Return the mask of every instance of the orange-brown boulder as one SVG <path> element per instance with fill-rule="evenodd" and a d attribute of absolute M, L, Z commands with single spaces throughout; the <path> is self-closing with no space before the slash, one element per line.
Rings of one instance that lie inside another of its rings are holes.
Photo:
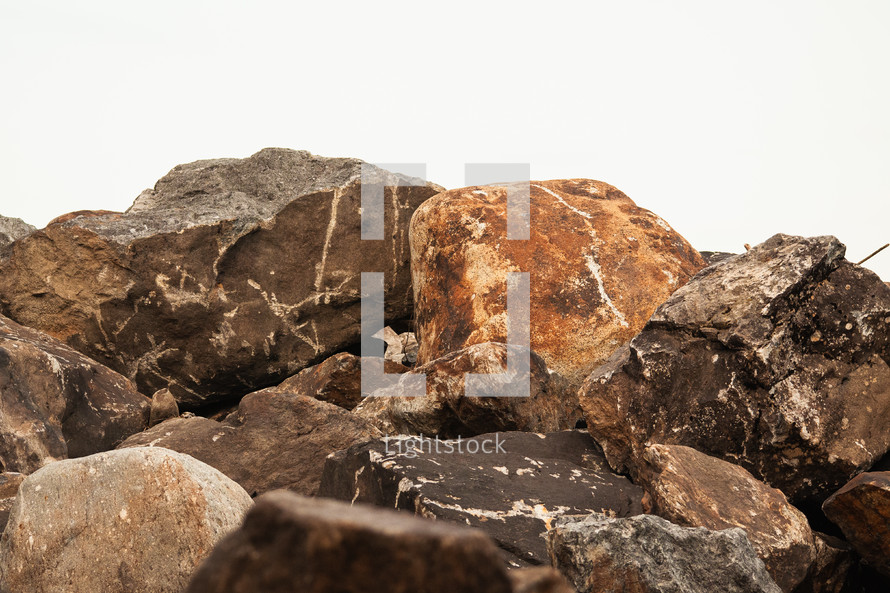
<path fill-rule="evenodd" d="M 584 179 L 530 182 L 530 240 L 507 240 L 507 186 L 475 186 L 443 192 L 421 205 L 412 218 L 409 237 L 416 313 L 416 331 L 420 346 L 417 363 L 421 365 L 471 344 L 506 341 L 506 280 L 509 272 L 530 272 L 531 348 L 542 356 L 548 365 L 577 385 L 620 346 L 637 334 L 657 307 L 706 264 L 697 251 L 662 219 L 637 205 L 621 191 L 605 183 Z"/>

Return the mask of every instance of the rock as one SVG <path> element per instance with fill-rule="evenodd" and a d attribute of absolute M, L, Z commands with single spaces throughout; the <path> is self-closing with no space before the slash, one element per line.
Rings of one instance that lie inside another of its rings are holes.
<path fill-rule="evenodd" d="M 699 253 L 708 265 L 713 265 L 727 259 L 735 256 L 737 254 L 725 252 L 699 251 Z"/>
<path fill-rule="evenodd" d="M 827 517 L 841 529 L 846 538 L 860 555 L 872 566 L 884 575 L 890 576 L 890 472 L 867 472 L 857 476 L 826 500 L 823 509 Z"/>
<path fill-rule="evenodd" d="M 508 575 L 510 579 L 513 593 L 576 593 L 569 583 L 555 569 L 548 567 L 532 567 L 508 571 Z"/>
<path fill-rule="evenodd" d="M 171 392 L 167 389 L 163 389 L 156 392 L 152 397 L 150 412 L 149 428 L 171 418 L 175 418 L 179 416 L 179 410 L 176 401 Z"/>
<path fill-rule="evenodd" d="M 311 591 L 315 593 L 346 593 L 422 591 L 426 593 L 507 593 L 512 589 L 505 569 L 492 542 L 479 531 L 442 522 L 424 520 L 402 513 L 333 501 L 308 498 L 277 490 L 260 497 L 240 528 L 221 543 L 196 573 L 187 593 L 291 593 L 295 591 Z"/>
<path fill-rule="evenodd" d="M 8 521 L 9 514 L 14 502 L 21 484 L 25 477 L 23 474 L 12 472 L 0 473 L 0 534 L 5 527 Z"/>
<path fill-rule="evenodd" d="M 814 532 L 814 538 L 816 554 L 810 572 L 794 593 L 850 593 L 864 590 L 854 588 L 853 583 L 858 575 L 856 568 L 857 561 L 851 547 L 842 540 L 822 533 Z"/>
<path fill-rule="evenodd" d="M 0 262 L 0 311 L 23 324 L 45 331 L 132 379 L 145 394 L 168 387 L 184 410 L 215 401 L 224 401 L 273 384 L 360 341 L 360 272 L 385 272 L 386 319 L 409 318 L 412 308 L 407 222 L 417 205 L 443 189 L 430 183 L 410 188 L 408 183 L 423 183 L 374 168 L 373 176 L 390 186 L 385 191 L 385 240 L 361 241 L 361 160 L 318 157 L 304 151 L 265 149 L 246 159 L 218 159 L 177 166 L 152 189 L 142 193 L 124 214 L 83 215 L 52 225 L 19 241 L 10 259 Z"/>
<path fill-rule="evenodd" d="M 120 447 L 163 447 L 187 454 L 217 469 L 239 484 L 253 496 L 274 489 L 283 488 L 310 495 L 317 491 L 326 457 L 331 453 L 380 437 L 380 433 L 366 422 L 343 409 L 308 396 L 290 393 L 276 393 L 264 390 L 247 395 L 239 404 L 237 411 L 220 422 L 196 416 L 169 420 L 142 433 L 130 437 Z"/>
<path fill-rule="evenodd" d="M 212 468 L 187 456 L 163 449 L 142 448 L 101 453 L 83 458 L 52 463 L 27 477 L 22 484 L 0 544 L 0 564 L 3 568 L 3 591 L 10 593 L 60 593 L 72 591 L 115 593 L 165 593 L 183 590 L 195 568 L 223 536 L 238 526 L 251 503 L 250 497 L 236 484 Z"/>
<path fill-rule="evenodd" d="M 380 390 L 364 400 L 354 411 L 357 415 L 372 422 L 386 435 L 402 434 L 434 436 L 445 438 L 467 437 L 490 432 L 515 430 L 546 433 L 573 428 L 581 415 L 576 396 L 556 374 L 551 374 L 542 359 L 532 351 L 530 359 L 530 388 L 528 397 L 464 397 L 464 378 L 466 373 L 495 374 L 505 373 L 507 349 L 503 343 L 484 343 L 467 347 L 404 373 L 400 383 L 393 387 Z M 427 388 L 425 397 L 403 397 L 396 395 L 405 391 L 404 384 L 417 374 L 426 374 Z"/>
<path fill-rule="evenodd" d="M 127 437 L 144 429 L 149 421 L 150 400 L 139 393 L 127 379 L 40 332 L 20 325 L 0 315 L 0 445 L 0 471 L 30 473 L 51 461 L 88 455 L 113 448 Z"/>
<path fill-rule="evenodd" d="M 743 530 L 738 528 L 716 531 L 700 528 L 682 528 L 658 517 L 646 515 L 622 519 L 608 518 L 595 515 L 574 520 L 562 518 L 549 533 L 548 549 L 553 563 L 580 593 L 759 593 L 778 593 L 782 590 L 775 584 L 754 551 Z"/>
<path fill-rule="evenodd" d="M 314 366 L 304 369 L 277 386 L 263 390 L 272 393 L 294 393 L 307 395 L 349 410 L 353 409 L 362 401 L 361 386 L 361 357 L 346 353 L 339 353 Z M 389 360 L 384 360 L 384 372 L 395 374 L 407 372 L 409 368 Z"/>
<path fill-rule="evenodd" d="M 822 500 L 857 473 L 871 466 L 890 446 L 890 434 L 884 420 L 890 413 L 890 291 L 874 274 L 843 259 L 844 246 L 832 237 L 806 238 L 778 235 L 753 249 L 705 269 L 660 306 L 643 331 L 588 378 L 579 392 L 588 426 L 615 470 L 633 472 L 647 443 L 682 444 L 740 465 L 758 478 L 783 491 L 795 504 Z"/>
<path fill-rule="evenodd" d="M 509 565 L 516 566 L 546 564 L 548 560 L 543 536 L 555 519 L 564 515 L 600 512 L 623 517 L 642 513 L 641 501 L 642 491 L 625 478 L 610 473 L 600 450 L 588 435 L 575 430 L 545 435 L 514 432 L 488 434 L 465 440 L 438 440 L 400 437 L 383 439 L 333 454 L 326 463 L 319 495 L 409 511 L 421 516 L 470 525 L 486 531 L 504 551 Z"/>
<path fill-rule="evenodd" d="M 18 218 L 0 216 L 0 251 L 2 251 L 8 246 L 17 240 L 27 236 L 36 231 L 35 227 Z"/>
<path fill-rule="evenodd" d="M 813 535 L 806 517 L 788 502 L 784 494 L 758 480 L 743 468 L 683 446 L 669 445 L 651 445 L 642 456 L 647 465 L 639 470 L 640 484 L 647 493 L 643 503 L 647 511 L 682 526 L 706 528 L 717 531 L 734 527 L 742 528 L 775 582 L 784 591 L 790 593 L 808 574 L 816 554 Z"/>
<path fill-rule="evenodd" d="M 412 332 L 405 332 L 399 335 L 391 328 L 387 325 L 384 329 L 383 339 L 386 345 L 385 356 L 385 360 L 404 365 L 413 365 L 416 361 L 417 357 L 418 345 L 415 336 Z"/>
<path fill-rule="evenodd" d="M 506 280 L 508 272 L 530 272 L 531 348 L 542 356 L 548 367 L 564 375 L 575 388 L 618 347 L 637 334 L 660 303 L 706 264 L 696 251 L 661 218 L 641 208 L 616 188 L 598 181 L 575 179 L 531 182 L 530 205 L 531 228 L 528 242 L 506 239 L 506 186 L 470 187 L 443 192 L 420 207 L 411 220 L 410 237 L 416 313 L 415 329 L 420 345 L 417 364 L 423 364 L 470 345 L 486 342 L 506 342 Z"/>

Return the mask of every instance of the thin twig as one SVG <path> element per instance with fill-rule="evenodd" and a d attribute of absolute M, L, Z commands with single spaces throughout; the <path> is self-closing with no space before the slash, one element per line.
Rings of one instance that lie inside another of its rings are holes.
<path fill-rule="evenodd" d="M 890 243 L 888 243 L 878 249 L 856 264 L 857 265 L 861 265 L 866 261 L 870 259 L 888 247 L 890 247 Z"/>

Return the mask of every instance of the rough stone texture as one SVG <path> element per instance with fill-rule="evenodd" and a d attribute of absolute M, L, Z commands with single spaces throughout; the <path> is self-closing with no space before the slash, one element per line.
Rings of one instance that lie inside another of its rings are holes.
<path fill-rule="evenodd" d="M 793 593 L 841 593 L 864 592 L 864 589 L 856 588 L 858 579 L 857 560 L 850 546 L 843 540 L 814 531 L 814 539 L 816 554 L 809 573 L 803 582 L 795 589 Z"/>
<path fill-rule="evenodd" d="M 224 540 L 197 572 L 187 591 L 193 593 L 292 593 L 297 590 L 318 593 L 416 592 L 433 593 L 507 593 L 512 589 L 505 569 L 492 542 L 479 531 L 442 522 L 420 519 L 409 515 L 362 505 L 352 506 L 341 502 L 307 498 L 277 490 L 262 496 L 247 516 L 242 527 Z"/>
<path fill-rule="evenodd" d="M 0 473 L 0 533 L 4 529 L 8 521 L 9 514 L 18 492 L 19 487 L 26 476 L 22 474 L 13 472 Z"/>
<path fill-rule="evenodd" d="M 8 260 L 0 263 L 0 311 L 23 324 L 40 329 L 131 378 L 145 394 L 168 387 L 183 407 L 193 407 L 211 400 L 223 400 L 274 384 L 360 340 L 360 272 L 385 272 L 386 314 L 390 320 L 410 316 L 412 299 L 409 267 L 408 222 L 417 205 L 443 189 L 432 184 L 409 188 L 409 179 L 376 169 L 376 176 L 386 184 L 384 241 L 360 240 L 360 160 L 316 157 L 304 151 L 265 149 L 246 159 L 218 159 L 177 166 L 152 189 L 142 193 L 126 213 L 80 216 L 47 227 L 16 243 Z"/>
<path fill-rule="evenodd" d="M 310 396 L 352 411 L 362 400 L 361 387 L 361 357 L 346 353 L 339 353 L 314 366 L 304 369 L 277 386 L 268 388 L 264 391 L 275 393 L 296 393 Z M 395 374 L 408 372 L 410 368 L 389 360 L 384 360 L 384 372 Z"/>
<path fill-rule="evenodd" d="M 643 503 L 647 511 L 682 526 L 720 530 L 736 527 L 742 528 L 773 578 L 783 591 L 789 593 L 805 579 L 813 563 L 816 551 L 812 532 L 805 515 L 788 503 L 784 494 L 758 480 L 741 467 L 704 454 L 688 447 L 672 445 L 652 445 L 642 454 L 645 465 L 639 470 L 640 484 L 647 493 Z"/>
<path fill-rule="evenodd" d="M 7 246 L 17 240 L 27 236 L 37 230 L 35 227 L 18 218 L 7 217 L 0 215 L 0 255 L 4 251 Z"/>
<path fill-rule="evenodd" d="M 264 390 L 247 395 L 240 403 L 236 412 L 219 422 L 207 418 L 195 417 L 173 419 L 131 437 L 121 444 L 121 448 L 146 446 L 163 447 L 190 455 L 217 469 L 239 484 L 252 496 L 274 489 L 283 488 L 310 495 L 317 491 L 326 457 L 331 453 L 379 437 L 380 433 L 366 422 L 343 409 L 308 396 L 290 393 L 275 393 Z"/>
<path fill-rule="evenodd" d="M 625 478 L 610 473 L 600 450 L 588 435 L 577 430 L 544 435 L 512 432 L 482 435 L 465 441 L 451 441 L 398 437 L 376 441 L 336 453 L 327 460 L 319 495 L 405 510 L 422 516 L 466 524 L 486 531 L 504 551 L 509 564 L 513 567 L 548 563 L 543 534 L 551 527 L 554 520 L 565 515 L 599 512 L 623 517 L 642 513 L 642 491 Z"/>
<path fill-rule="evenodd" d="M 405 332 L 401 334 L 396 333 L 393 329 L 388 326 L 384 328 L 384 334 L 383 338 L 386 345 L 385 356 L 385 360 L 405 365 L 413 365 L 416 363 L 419 346 L 413 332 Z"/>
<path fill-rule="evenodd" d="M 775 584 L 754 551 L 743 530 L 736 528 L 720 531 L 680 527 L 658 517 L 647 515 L 623 519 L 606 518 L 596 515 L 574 520 L 563 519 L 549 532 L 548 547 L 552 562 L 575 587 L 579 593 L 755 593 L 778 593 L 782 590 Z"/>
<path fill-rule="evenodd" d="M 506 240 L 507 189 L 503 186 L 470 187 L 443 192 L 420 207 L 412 218 L 410 232 L 412 268 L 416 306 L 416 330 L 419 343 L 418 364 L 423 364 L 466 346 L 486 342 L 506 342 L 506 280 L 508 272 L 529 271 L 531 296 L 531 347 L 554 369 L 576 386 L 617 348 L 635 335 L 660 303 L 706 264 L 697 252 L 661 218 L 638 206 L 618 189 L 596 180 L 575 179 L 531 182 L 530 241 Z"/>
<path fill-rule="evenodd" d="M 731 257 L 733 257 L 737 254 L 726 252 L 722 252 L 700 251 L 699 253 L 708 265 L 712 265 L 720 262 Z"/>
<path fill-rule="evenodd" d="M 152 397 L 150 412 L 149 428 L 171 418 L 175 418 L 179 416 L 179 411 L 177 403 L 171 392 L 167 389 L 163 389 L 156 392 Z"/>
<path fill-rule="evenodd" d="M 890 576 L 890 472 L 867 472 L 857 476 L 824 502 L 823 509 L 827 517 L 840 527 L 847 539 L 861 556 L 872 566 L 884 575 Z"/>
<path fill-rule="evenodd" d="M 251 503 L 251 499 L 239 486 L 214 469 L 190 457 L 163 449 L 142 448 L 102 453 L 79 459 L 52 463 L 26 478 L 21 487 L 0 544 L 0 564 L 3 568 L 3 591 L 7 593 L 66 593 L 70 592 L 137 593 L 179 593 L 187 584 L 193 571 L 223 536 L 238 526 Z"/>
<path fill-rule="evenodd" d="M 874 274 L 843 259 L 844 246 L 832 237 L 806 238 L 778 235 L 747 252 L 707 268 L 660 306 L 644 330 L 589 377 L 579 392 L 588 425 L 615 470 L 632 471 L 647 442 L 686 445 L 745 467 L 757 477 L 782 490 L 793 502 L 820 501 L 857 473 L 871 466 L 890 447 L 890 435 L 885 420 L 890 414 L 890 290 Z"/>
<path fill-rule="evenodd" d="M 532 351 L 530 361 L 530 388 L 528 397 L 464 397 L 464 378 L 466 373 L 495 374 L 505 373 L 507 349 L 503 343 L 484 343 L 470 346 L 418 367 L 402 375 L 405 379 L 414 374 L 427 374 L 427 395 L 423 397 L 403 397 L 396 395 L 403 392 L 400 385 L 378 391 L 366 398 L 355 410 L 356 414 L 371 421 L 387 435 L 402 434 L 436 436 L 450 438 L 471 436 L 489 432 L 518 430 L 544 433 L 573 428 L 581 415 L 576 394 L 557 373 L 551 374 L 542 359 Z"/>
<path fill-rule="evenodd" d="M 555 569 L 548 567 L 532 567 L 512 570 L 508 573 L 511 583 L 513 593 L 577 593 Z"/>
<path fill-rule="evenodd" d="M 125 438 L 144 429 L 148 424 L 150 400 L 136 391 L 129 380 L 40 332 L 20 325 L 0 315 L 0 439 L 0 470 L 30 473 L 49 462 L 70 457 L 77 457 L 112 449 Z"/>

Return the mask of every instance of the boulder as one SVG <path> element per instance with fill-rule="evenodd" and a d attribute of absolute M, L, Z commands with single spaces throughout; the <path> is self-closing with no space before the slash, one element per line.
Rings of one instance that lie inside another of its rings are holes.
<path fill-rule="evenodd" d="M 417 358 L 417 354 L 419 346 L 413 332 L 404 332 L 400 335 L 387 325 L 384 329 L 383 339 L 385 343 L 385 360 L 404 365 L 415 365 Z"/>
<path fill-rule="evenodd" d="M 506 225 L 507 186 L 466 187 L 441 193 L 418 208 L 411 221 L 410 238 L 416 312 L 415 329 L 419 343 L 418 364 L 424 364 L 467 346 L 487 342 L 506 342 L 506 281 L 509 272 L 530 273 L 531 348 L 540 354 L 549 367 L 565 376 L 575 387 L 616 349 L 637 334 L 659 304 L 706 264 L 698 253 L 660 217 L 638 206 L 618 189 L 602 182 L 584 179 L 530 182 L 530 240 L 507 240 Z"/>
<path fill-rule="evenodd" d="M 18 492 L 19 487 L 26 476 L 22 474 L 13 472 L 0 473 L 0 534 L 5 527 L 8 521 L 10 511 L 13 505 Z"/>
<path fill-rule="evenodd" d="M 609 471 L 601 452 L 589 436 L 578 430 L 546 434 L 506 432 L 482 435 L 466 440 L 446 440 L 399 437 L 382 439 L 333 454 L 326 463 L 319 495 L 405 510 L 421 516 L 470 525 L 488 533 L 503 551 L 510 566 L 540 565 L 548 562 L 543 536 L 557 518 L 566 515 L 600 512 L 622 517 L 641 514 L 642 491 L 628 480 Z"/>
<path fill-rule="evenodd" d="M 2 252 L 11 244 L 17 240 L 27 236 L 38 229 L 18 218 L 0 216 L 0 252 Z"/>
<path fill-rule="evenodd" d="M 186 593 L 292 593 L 296 591 L 323 593 L 409 592 L 442 593 L 508 593 L 511 585 L 495 546 L 483 533 L 472 529 L 367 506 L 304 497 L 277 490 L 260 497 L 247 516 L 242 527 L 224 540 L 213 552 L 194 576 Z"/>
<path fill-rule="evenodd" d="M 143 431 L 149 420 L 150 400 L 139 393 L 128 379 L 82 355 L 49 336 L 0 316 L 0 445 L 0 471 L 30 473 L 51 461 L 82 456 L 112 449 L 129 435 Z"/>
<path fill-rule="evenodd" d="M 183 590 L 197 566 L 224 535 L 238 527 L 252 501 L 239 486 L 214 469 L 190 457 L 163 449 L 141 448 L 102 453 L 79 459 L 51 463 L 24 479 L 0 543 L 0 564 L 3 568 L 3 591 L 9 593 L 57 593 L 99 591 L 106 593 L 171 593 Z"/>
<path fill-rule="evenodd" d="M 790 593 L 805 579 L 814 561 L 816 553 L 813 534 L 803 513 L 792 506 L 781 491 L 768 486 L 737 465 L 709 456 L 687 447 L 672 445 L 652 445 L 643 452 L 644 467 L 640 471 L 640 484 L 646 492 L 644 503 L 647 511 L 682 526 L 707 528 L 715 531 L 737 527 L 744 530 L 758 555 L 764 562 L 773 579 L 785 593 Z"/>
<path fill-rule="evenodd" d="M 647 443 L 682 444 L 742 466 L 759 479 L 783 491 L 794 503 L 820 502 L 857 473 L 869 468 L 890 446 L 890 435 L 885 420 L 890 411 L 890 290 L 874 274 L 843 259 L 845 247 L 832 237 L 807 238 L 778 235 L 744 253 L 705 269 L 661 305 L 641 333 L 587 378 L 579 393 L 590 432 L 602 446 L 614 470 L 633 472 Z"/>
<path fill-rule="evenodd" d="M 239 484 L 252 496 L 274 489 L 282 488 L 309 495 L 316 494 L 326 458 L 330 453 L 380 437 L 380 433 L 366 422 L 340 407 L 303 395 L 291 393 L 276 393 L 264 390 L 247 395 L 240 403 L 237 410 L 220 422 L 197 416 L 168 420 L 123 442 L 120 447 L 162 447 L 187 454 L 215 468 Z"/>
<path fill-rule="evenodd" d="M 410 317 L 412 305 L 407 224 L 416 206 L 442 189 L 438 186 L 373 168 L 368 177 L 385 185 L 385 240 L 361 241 L 361 160 L 318 157 L 304 151 L 265 149 L 248 158 L 208 160 L 177 166 L 122 214 L 81 215 L 52 225 L 19 241 L 8 260 L 0 262 L 0 311 L 21 323 L 45 331 L 132 379 L 145 394 L 168 387 L 184 409 L 234 397 L 271 385 L 360 341 L 360 272 L 384 272 L 387 319 Z"/>
<path fill-rule="evenodd" d="M 163 389 L 156 392 L 152 397 L 150 413 L 149 427 L 155 426 L 165 420 L 178 417 L 179 413 L 178 405 L 171 392 L 167 389 Z"/>
<path fill-rule="evenodd" d="M 361 384 L 361 357 L 348 353 L 339 353 L 314 366 L 304 369 L 277 386 L 263 390 L 270 393 L 294 393 L 307 395 L 349 410 L 353 409 L 362 401 Z M 384 360 L 384 372 L 394 374 L 407 372 L 409 368 L 390 360 Z"/>
<path fill-rule="evenodd" d="M 862 588 L 860 575 L 858 569 L 858 560 L 848 543 L 838 538 L 814 531 L 815 557 L 809 573 L 803 582 L 795 589 L 793 593 L 851 593 L 855 590 L 859 593 L 864 593 L 870 589 Z"/>
<path fill-rule="evenodd" d="M 840 528 L 846 538 L 858 553 L 873 567 L 884 575 L 890 576 L 890 472 L 867 472 L 857 476 L 826 500 L 822 507 L 826 516 Z"/>
<path fill-rule="evenodd" d="M 742 529 L 736 528 L 719 531 L 680 527 L 658 517 L 648 515 L 619 519 L 594 515 L 589 517 L 560 519 L 549 533 L 548 548 L 553 565 L 559 569 L 579 593 L 753 593 L 780 593 L 781 589 L 773 582 L 763 563 L 756 554 Z"/>
<path fill-rule="evenodd" d="M 399 384 L 376 391 L 354 410 L 357 415 L 372 422 L 386 435 L 402 434 L 448 437 L 472 436 L 489 432 L 512 431 L 551 432 L 573 428 L 581 415 L 576 395 L 558 374 L 550 372 L 542 359 L 533 352 L 530 356 L 530 385 L 528 397 L 464 397 L 465 373 L 500 374 L 506 372 L 507 346 L 501 343 L 484 343 L 473 345 L 417 367 L 402 375 Z M 403 397 L 405 386 L 416 374 L 425 374 L 427 380 L 426 397 Z"/>

